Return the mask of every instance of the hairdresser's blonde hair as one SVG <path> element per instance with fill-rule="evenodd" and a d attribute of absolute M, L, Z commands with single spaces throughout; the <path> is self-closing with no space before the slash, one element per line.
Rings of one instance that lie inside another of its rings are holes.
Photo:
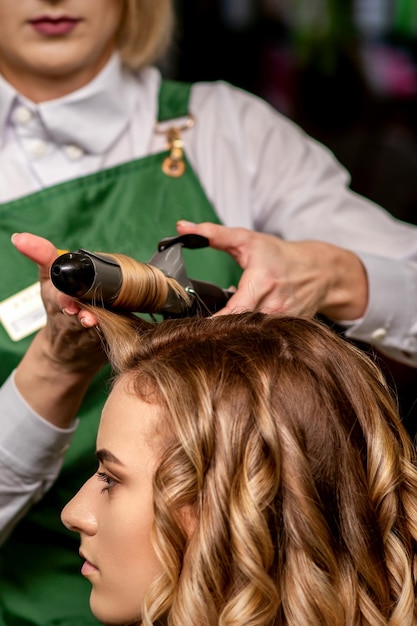
<path fill-rule="evenodd" d="M 124 11 L 117 39 L 117 45 L 124 65 L 131 69 L 139 69 L 154 63 L 161 59 L 168 49 L 171 42 L 174 24 L 174 12 L 171 0 L 124 0 Z"/>
<path fill-rule="evenodd" d="M 368 357 L 317 321 L 252 313 L 216 317 L 212 319 L 194 318 L 150 324 L 138 319 L 127 321 L 103 311 L 96 310 L 118 378 L 136 396 L 161 406 L 160 421 L 155 426 L 155 442 L 164 450 L 154 477 L 154 545 L 165 572 L 151 588 L 142 617 L 145 626 L 165 614 L 169 626 L 188 624 L 203 626 L 409 626 L 417 624 L 415 604 L 417 519 L 417 481 L 416 456 L 411 440 L 400 422 L 395 405 L 380 371 Z M 123 337 L 130 324 L 130 341 L 119 342 L 119 321 Z M 192 533 L 186 518 L 196 522 Z"/>

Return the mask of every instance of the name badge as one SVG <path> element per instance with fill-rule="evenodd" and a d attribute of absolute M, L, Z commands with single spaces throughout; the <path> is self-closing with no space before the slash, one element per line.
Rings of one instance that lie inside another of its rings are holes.
<path fill-rule="evenodd" d="M 46 312 L 40 294 L 40 282 L 35 283 L 0 303 L 0 320 L 12 341 L 16 342 L 26 337 L 44 327 L 46 323 Z"/>

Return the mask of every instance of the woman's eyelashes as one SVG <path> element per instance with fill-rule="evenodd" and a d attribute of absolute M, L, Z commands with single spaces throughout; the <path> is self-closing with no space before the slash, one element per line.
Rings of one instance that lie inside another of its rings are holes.
<path fill-rule="evenodd" d="M 98 471 L 96 474 L 99 480 L 103 481 L 107 485 L 102 488 L 101 493 L 103 493 L 107 491 L 109 491 L 113 488 L 118 484 L 118 481 L 113 478 L 107 474 L 108 473 L 102 471 Z"/>

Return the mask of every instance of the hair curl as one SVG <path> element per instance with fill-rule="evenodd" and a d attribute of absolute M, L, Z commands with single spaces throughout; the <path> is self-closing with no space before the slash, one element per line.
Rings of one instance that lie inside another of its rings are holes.
<path fill-rule="evenodd" d="M 124 10 L 117 38 L 117 45 L 123 64 L 130 69 L 137 70 L 159 61 L 167 51 L 172 40 L 174 25 L 175 21 L 172 0 L 124 0 Z"/>
<path fill-rule="evenodd" d="M 154 477 L 154 545 L 165 571 L 150 590 L 142 616 L 142 626 L 149 626 L 164 614 L 170 626 L 366 626 L 410 626 L 417 623 L 415 601 L 417 518 L 417 476 L 415 448 L 399 419 L 396 406 L 381 373 L 371 359 L 322 324 L 313 320 L 248 313 L 211 318 L 190 318 L 151 324 L 139 319 L 125 320 L 108 312 L 96 310 L 115 370 L 128 384 L 131 392 L 162 407 L 161 420 L 155 428 L 155 439 L 163 444 L 163 454 Z M 196 525 L 191 533 L 181 513 L 188 509 Z M 118 322 L 129 336 L 129 341 L 119 342 Z"/>

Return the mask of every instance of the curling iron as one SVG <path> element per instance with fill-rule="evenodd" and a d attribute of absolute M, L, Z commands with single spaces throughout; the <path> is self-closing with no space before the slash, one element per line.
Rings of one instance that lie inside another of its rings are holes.
<path fill-rule="evenodd" d="M 208 239 L 199 235 L 190 234 L 165 238 L 158 243 L 158 250 L 147 264 L 136 261 L 130 257 L 92 252 L 82 249 L 61 254 L 53 263 L 50 270 L 51 281 L 57 289 L 79 300 L 115 310 L 119 309 L 135 312 L 159 313 L 164 317 L 183 317 L 196 314 L 209 315 L 224 307 L 233 293 L 214 284 L 189 278 L 186 270 L 181 248 L 195 249 L 209 246 Z M 140 273 L 138 269 L 156 272 L 155 280 L 160 274 L 165 278 L 155 297 L 144 298 L 143 293 L 140 297 Z M 118 258 L 128 260 L 130 266 L 138 270 L 129 273 L 130 278 L 123 271 L 122 264 L 118 262 Z M 126 283 L 129 282 L 129 298 L 124 297 Z"/>

